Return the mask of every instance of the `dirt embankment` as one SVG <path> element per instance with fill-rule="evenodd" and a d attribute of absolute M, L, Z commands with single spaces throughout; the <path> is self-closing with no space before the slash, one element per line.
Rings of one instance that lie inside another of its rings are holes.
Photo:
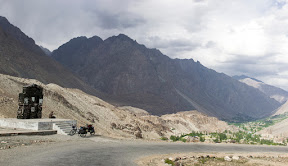
<path fill-rule="evenodd" d="M 150 115 L 144 110 L 127 106 L 128 107 L 116 107 L 94 96 L 89 95 L 77 89 L 71 89 L 63 88 L 55 84 L 48 84 L 46 85 L 36 80 L 19 78 L 0 74 L 0 104 L 1 108 L 0 113 L 0 117 L 9 118 L 15 118 L 18 106 L 18 95 L 22 90 L 23 86 L 31 84 L 38 84 L 44 88 L 43 118 L 47 118 L 50 112 L 53 111 L 58 118 L 74 119 L 78 121 L 78 125 L 93 124 L 95 127 L 97 134 L 117 138 L 139 138 L 151 140 L 157 140 L 163 136 L 169 137 L 173 134 L 189 133 L 192 131 L 205 131 L 209 132 L 229 130 L 235 130 L 225 122 L 220 121 L 216 118 L 205 115 L 195 111 L 180 112 L 176 114 L 165 115 L 161 117 Z"/>

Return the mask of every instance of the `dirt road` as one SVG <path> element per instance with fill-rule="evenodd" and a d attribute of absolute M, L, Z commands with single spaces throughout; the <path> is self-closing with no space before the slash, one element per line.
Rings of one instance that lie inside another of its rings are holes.
<path fill-rule="evenodd" d="M 46 166 L 83 165 L 88 166 L 92 165 L 99 166 L 103 165 L 116 166 L 125 166 L 136 165 L 134 161 L 141 157 L 159 154 L 177 153 L 196 152 L 223 152 L 227 153 L 240 152 L 267 152 L 288 153 L 288 147 L 270 146 L 243 145 L 223 144 L 179 143 L 157 142 L 147 142 L 135 140 L 130 141 L 124 140 L 115 140 L 98 136 L 83 138 L 78 138 L 78 136 L 74 136 L 66 140 L 67 137 L 59 139 L 60 140 L 50 143 L 45 143 L 41 145 L 33 145 L 3 150 L 0 150 L 0 165 L 11 166 Z"/>

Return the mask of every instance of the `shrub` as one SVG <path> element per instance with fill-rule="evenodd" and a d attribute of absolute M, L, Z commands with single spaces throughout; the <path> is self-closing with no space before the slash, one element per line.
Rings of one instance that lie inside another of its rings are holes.
<path fill-rule="evenodd" d="M 179 139 L 183 142 L 186 142 L 188 140 L 184 138 Z"/>
<path fill-rule="evenodd" d="M 201 164 L 205 164 L 206 161 L 207 163 L 208 159 L 207 158 L 203 158 L 198 160 Z"/>
<path fill-rule="evenodd" d="M 177 141 L 177 137 L 175 135 L 171 135 L 170 138 L 170 140 L 174 141 L 173 142 Z"/>
<path fill-rule="evenodd" d="M 170 136 L 170 140 L 172 140 L 174 142 L 179 140 L 179 137 L 172 135 Z"/>
<path fill-rule="evenodd" d="M 166 137 L 161 137 L 160 139 L 165 141 L 169 139 Z"/>
<path fill-rule="evenodd" d="M 204 137 L 200 137 L 200 141 L 203 142 L 205 141 L 205 138 Z"/>
<path fill-rule="evenodd" d="M 172 161 L 168 159 L 165 159 L 165 163 L 170 164 L 173 166 L 175 166 L 175 163 Z"/>
<path fill-rule="evenodd" d="M 220 143 L 219 139 L 217 138 L 213 140 L 215 143 Z"/>
<path fill-rule="evenodd" d="M 138 131 L 135 135 L 137 139 L 142 139 L 143 137 L 141 133 L 139 132 Z"/>
<path fill-rule="evenodd" d="M 227 138 L 226 134 L 222 133 L 219 133 L 220 141 L 224 140 L 228 139 Z"/>

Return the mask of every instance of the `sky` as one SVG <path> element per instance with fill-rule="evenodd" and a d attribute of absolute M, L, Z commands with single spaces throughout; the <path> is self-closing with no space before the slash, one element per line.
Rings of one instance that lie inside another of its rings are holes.
<path fill-rule="evenodd" d="M 121 33 L 126 35 L 149 48 L 157 48 L 164 54 L 172 58 L 188 59 L 192 58 L 207 67 L 231 76 L 236 75 L 246 75 L 261 80 L 266 83 L 288 90 L 288 0 L 156 0 L 43 0 L 0 0 L 0 15 L 5 17 L 13 24 L 18 27 L 26 34 L 34 39 L 37 44 L 53 50 L 75 37 L 82 36 L 98 36 L 104 39 Z"/>

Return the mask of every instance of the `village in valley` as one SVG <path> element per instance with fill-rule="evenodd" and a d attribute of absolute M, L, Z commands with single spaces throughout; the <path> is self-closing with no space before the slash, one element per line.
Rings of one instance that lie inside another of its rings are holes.
<path fill-rule="evenodd" d="M 180 134 L 171 135 L 170 138 L 165 137 L 161 137 L 161 140 L 167 140 L 175 142 L 175 141 L 190 142 L 194 142 L 217 143 L 232 143 L 243 144 L 266 145 L 275 145 L 286 146 L 288 141 L 288 137 L 283 134 L 277 135 L 272 135 L 272 129 L 267 128 L 288 118 L 288 113 L 283 113 L 285 114 L 275 115 L 271 117 L 255 121 L 242 123 L 229 123 L 237 127 L 237 130 L 235 127 L 234 131 L 228 130 L 221 132 L 211 132 L 203 131 L 205 132 L 197 131 L 192 131 L 191 133 L 185 134 L 184 133 Z M 264 132 L 260 132 L 264 130 L 268 130 Z M 173 127 L 172 130 L 176 130 Z"/>

